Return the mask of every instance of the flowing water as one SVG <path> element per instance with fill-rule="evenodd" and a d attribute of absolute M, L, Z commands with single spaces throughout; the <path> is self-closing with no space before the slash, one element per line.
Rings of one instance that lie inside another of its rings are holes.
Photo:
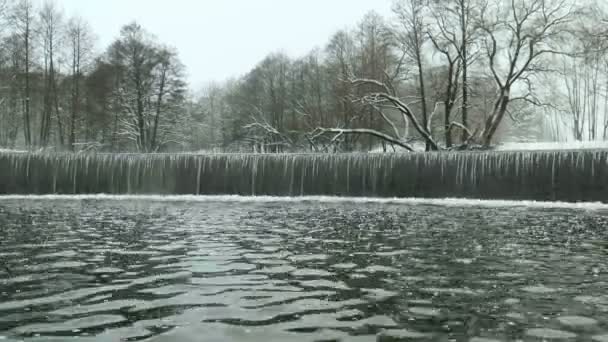
<path fill-rule="evenodd" d="M 0 194 L 124 194 L 283 196 L 316 196 L 444 198 L 448 197 L 467 198 L 583 202 L 599 201 L 608 203 L 608 150 L 567 150 L 563 151 L 469 152 L 361 154 L 339 154 L 138 154 L 0 153 Z"/>
<path fill-rule="evenodd" d="M 592 210 L 536 207 L 451 205 L 295 200 L 176 200 L 80 198 L 49 199 L 24 197 L 0 199 L 0 341 L 363 341 L 598 341 L 608 341 L 608 212 L 600 206 Z"/>

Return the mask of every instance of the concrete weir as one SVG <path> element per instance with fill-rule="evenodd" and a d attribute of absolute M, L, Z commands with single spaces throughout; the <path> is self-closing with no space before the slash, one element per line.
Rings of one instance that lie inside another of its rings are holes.
<path fill-rule="evenodd" d="M 573 150 L 567 151 L 465 152 L 393 154 L 186 154 L 128 154 L 0 153 L 0 194 L 122 194 L 304 196 L 328 195 L 335 196 L 462 198 L 556 201 L 579 201 L 608 202 L 608 150 Z"/>

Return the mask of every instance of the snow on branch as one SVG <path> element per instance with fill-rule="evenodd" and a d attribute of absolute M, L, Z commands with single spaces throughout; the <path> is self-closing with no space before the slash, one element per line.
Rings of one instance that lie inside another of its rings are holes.
<path fill-rule="evenodd" d="M 370 135 L 399 146 L 409 151 L 413 152 L 414 148 L 406 142 L 386 134 L 373 129 L 359 128 L 346 129 L 338 128 L 317 128 L 311 135 L 311 140 L 315 141 L 314 140 L 324 135 L 329 134 L 336 134 L 332 139 L 332 143 L 338 140 L 341 136 L 346 135 L 360 134 L 361 135 Z"/>

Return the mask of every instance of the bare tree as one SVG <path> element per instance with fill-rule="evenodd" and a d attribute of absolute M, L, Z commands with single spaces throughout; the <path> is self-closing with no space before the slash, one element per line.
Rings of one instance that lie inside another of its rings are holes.
<path fill-rule="evenodd" d="M 487 146 L 491 144 L 495 134 L 503 119 L 509 110 L 509 106 L 512 101 L 524 101 L 537 102 L 534 96 L 532 82 L 534 75 L 547 69 L 543 58 L 547 55 L 564 53 L 562 46 L 567 25 L 575 13 L 575 5 L 567 0 L 554 1 L 550 0 L 512 0 L 507 4 L 500 0 L 491 4 L 486 2 L 481 9 L 478 27 L 483 33 L 482 41 L 487 67 L 497 86 L 497 95 L 493 108 L 477 138 L 482 145 Z M 520 83 L 523 83 L 523 94 L 515 95 Z"/>
<path fill-rule="evenodd" d="M 357 61 L 352 67 L 351 73 L 359 77 L 378 80 L 385 80 L 385 74 L 388 69 L 393 57 L 391 48 L 394 46 L 394 36 L 392 31 L 389 27 L 384 18 L 377 13 L 373 11 L 366 14 L 358 26 L 356 31 L 355 38 L 357 42 Z M 377 118 L 373 109 L 366 107 L 362 107 L 358 109 L 359 113 L 356 125 L 378 130 L 383 123 Z M 362 86 L 354 90 L 359 98 L 373 89 L 366 86 Z M 377 140 L 370 136 L 366 139 L 368 151 L 372 149 Z"/>
<path fill-rule="evenodd" d="M 327 62 L 327 67 L 331 80 L 330 88 L 332 92 L 333 106 L 333 112 L 337 113 L 339 126 L 343 128 L 350 128 L 358 115 L 356 107 L 351 100 L 351 95 L 353 95 L 353 89 L 351 83 L 347 81 L 353 73 L 353 66 L 355 59 L 355 48 L 353 40 L 350 34 L 344 31 L 340 31 L 331 38 L 326 50 L 328 57 Z M 353 149 L 352 139 L 348 137 L 344 137 L 344 146 L 345 150 L 349 151 Z"/>
<path fill-rule="evenodd" d="M 73 17 L 68 21 L 67 28 L 67 42 L 69 53 L 68 63 L 70 68 L 71 87 L 70 96 L 70 117 L 69 124 L 68 145 L 71 150 L 74 150 L 76 142 L 76 125 L 81 111 L 82 103 L 81 93 L 83 76 L 83 70 L 92 59 L 94 39 L 92 31 L 86 21 L 79 17 Z"/>
<path fill-rule="evenodd" d="M 472 51 L 476 44 L 476 30 L 474 23 L 478 15 L 478 1 L 474 0 L 457 0 L 453 1 L 445 0 L 435 0 L 431 2 L 431 12 L 435 20 L 434 25 L 432 25 L 435 29 L 432 35 L 436 48 L 447 58 L 448 68 L 452 69 L 454 64 L 458 66 L 456 78 L 460 78 L 461 88 L 461 102 L 460 106 L 461 126 L 469 128 L 469 94 L 470 90 L 469 77 L 469 68 L 475 60 L 477 55 L 476 49 Z M 463 130 L 461 141 L 465 142 L 469 140 L 468 130 Z M 452 109 L 446 107 L 446 118 Z M 451 132 L 446 132 L 446 139 L 451 137 Z M 447 93 L 451 93 L 450 88 L 450 84 L 448 84 Z M 460 82 L 453 82 L 456 86 Z M 448 124 L 446 119 L 447 124 L 451 126 L 451 119 Z"/>
<path fill-rule="evenodd" d="M 561 80 L 565 86 L 565 93 L 560 97 L 565 99 L 566 104 L 559 109 L 568 119 L 574 140 L 595 140 L 604 136 L 608 98 L 608 45 L 603 36 L 602 20 L 603 12 L 601 8 L 593 6 L 580 12 L 571 25 L 571 32 L 574 38 L 567 47 L 571 53 L 560 58 L 557 62 L 563 65 L 561 72 Z"/>
<path fill-rule="evenodd" d="M 169 138 L 161 128 L 162 124 L 161 119 L 164 117 L 174 119 L 180 108 L 179 106 L 184 98 L 185 88 L 186 84 L 183 80 L 183 66 L 177 57 L 177 52 L 165 47 L 160 47 L 156 53 L 156 65 L 153 72 L 153 76 L 155 80 L 153 85 L 155 96 L 154 113 L 152 122 L 148 123 L 149 130 L 148 137 L 149 135 L 148 151 L 157 151 L 163 144 L 171 142 L 176 142 L 175 137 Z"/>
<path fill-rule="evenodd" d="M 114 74 L 113 95 L 112 100 L 115 111 L 114 129 L 120 132 L 120 136 L 130 143 L 134 143 L 137 151 L 154 152 L 170 145 L 182 145 L 186 139 L 179 133 L 183 131 L 183 126 L 188 124 L 186 115 L 179 115 L 187 111 L 182 107 L 185 101 L 186 96 L 183 66 L 179 61 L 175 52 L 159 45 L 154 37 L 136 23 L 132 23 L 123 27 L 120 38 L 113 43 L 108 52 Z"/>
<path fill-rule="evenodd" d="M 425 2 L 422 0 L 402 0 L 395 3 L 393 10 L 397 17 L 400 28 L 395 31 L 402 50 L 416 66 L 419 98 L 421 108 L 422 124 L 426 132 L 431 132 L 427 98 L 427 91 L 425 85 L 424 52 L 423 53 L 424 46 L 428 39 L 428 32 L 424 21 L 425 17 Z M 437 149 L 437 147 L 427 141 L 427 149 Z"/>
<path fill-rule="evenodd" d="M 116 58 L 116 62 L 123 73 L 120 78 L 116 95 L 120 100 L 122 110 L 129 117 L 123 118 L 122 122 L 125 129 L 122 135 L 134 139 L 139 150 L 146 150 L 148 143 L 146 124 L 146 101 L 152 82 L 152 73 L 155 66 L 155 52 L 151 44 L 149 34 L 136 22 L 122 27 L 120 39 L 115 42 L 110 51 Z"/>
<path fill-rule="evenodd" d="M 389 125 L 392 133 L 388 134 L 377 130 L 366 128 L 360 129 L 317 128 L 312 136 L 316 137 L 327 134 L 337 134 L 337 136 L 357 134 L 358 135 L 367 135 L 379 138 L 389 143 L 400 146 L 408 150 L 413 151 L 414 147 L 410 144 L 415 140 L 408 136 L 410 122 L 415 130 L 422 138 L 428 149 L 439 151 L 440 147 L 431 134 L 430 129 L 428 125 L 424 125 L 418 120 L 417 116 L 408 103 L 399 98 L 392 84 L 370 79 L 352 79 L 351 82 L 354 86 L 375 86 L 376 92 L 369 93 L 360 100 L 375 110 L 385 123 Z M 397 111 L 400 115 L 401 121 L 403 124 L 402 129 L 398 128 L 401 125 L 387 115 L 386 110 L 390 110 Z M 438 108 L 435 105 L 435 109 L 429 118 L 432 118 Z M 337 139 L 335 136 L 332 141 Z"/>
<path fill-rule="evenodd" d="M 454 34 L 448 34 L 449 30 L 447 19 L 442 12 L 439 10 L 432 12 L 435 13 L 437 23 L 436 27 L 438 28 L 437 32 L 433 32 L 429 31 L 429 37 L 435 48 L 445 60 L 447 68 L 444 83 L 443 105 L 444 111 L 444 123 L 445 145 L 447 148 L 451 148 L 453 144 L 452 131 L 452 115 L 455 108 L 459 90 L 459 77 L 462 69 L 462 62 L 461 53 L 458 49 L 461 47 L 455 43 Z M 462 124 L 466 126 L 466 120 Z"/>
<path fill-rule="evenodd" d="M 19 0 L 13 7 L 10 14 L 11 23 L 20 37 L 24 47 L 24 59 L 23 64 L 24 68 L 23 73 L 24 83 L 23 96 L 22 98 L 24 110 L 23 117 L 23 125 L 25 145 L 29 147 L 33 143 L 31 133 L 32 127 L 30 111 L 31 101 L 30 74 L 30 69 L 32 62 L 32 46 L 33 28 L 35 19 L 34 14 L 33 4 L 31 0 Z"/>
<path fill-rule="evenodd" d="M 47 0 L 43 5 L 40 11 L 41 37 L 43 43 L 44 71 L 45 78 L 44 93 L 44 105 L 40 122 L 40 134 L 39 141 L 41 146 L 47 146 L 48 144 L 51 131 L 51 125 L 54 114 L 58 130 L 57 135 L 59 144 L 64 145 L 64 129 L 62 120 L 59 109 L 59 98 L 57 82 L 57 56 L 59 49 L 59 45 L 62 39 L 60 35 L 63 33 L 63 15 L 57 7 L 56 3 L 51 0 Z"/>

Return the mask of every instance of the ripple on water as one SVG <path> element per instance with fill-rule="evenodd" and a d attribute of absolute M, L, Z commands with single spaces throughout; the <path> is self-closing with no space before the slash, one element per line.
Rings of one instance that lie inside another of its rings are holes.
<path fill-rule="evenodd" d="M 248 274 L 244 275 L 233 275 L 225 276 L 203 277 L 193 277 L 190 279 L 190 283 L 198 285 L 208 286 L 211 285 L 216 286 L 255 285 L 260 284 L 269 279 L 267 275 L 253 275 Z"/>
<path fill-rule="evenodd" d="M 95 274 L 113 274 L 120 273 L 124 272 L 124 270 L 119 268 L 109 267 L 103 267 L 101 268 L 97 268 L 92 270 L 90 273 Z"/>
<path fill-rule="evenodd" d="M 475 290 L 467 288 L 423 288 L 422 291 L 425 292 L 437 295 L 443 294 L 456 295 L 471 295 L 473 296 L 483 294 L 484 292 L 483 290 L 477 289 Z"/>
<path fill-rule="evenodd" d="M 529 286 L 522 288 L 522 290 L 529 293 L 540 294 L 548 294 L 558 292 L 558 289 L 553 288 L 542 285 L 538 285 L 536 286 Z"/>
<path fill-rule="evenodd" d="M 54 315 L 67 316 L 75 316 L 79 315 L 97 313 L 113 311 L 133 307 L 141 304 L 144 302 L 137 300 L 119 300 L 115 301 L 109 301 L 97 304 L 85 305 L 80 305 L 68 307 L 56 310 L 50 313 Z"/>
<path fill-rule="evenodd" d="M 467 342 L 495 342 L 512 332 L 523 340 L 546 341 L 576 339 L 599 342 L 608 342 L 604 324 L 608 303 L 604 291 L 606 278 L 582 272 L 591 265 L 601 265 L 601 254 L 595 249 L 584 251 L 586 259 L 558 258 L 569 250 L 562 244 L 564 222 L 543 226 L 544 246 L 529 243 L 537 237 L 527 229 L 540 221 L 553 220 L 556 214 L 546 216 L 536 211 L 516 224 L 509 220 L 522 218 L 507 210 L 464 209 L 446 213 L 417 206 L 372 208 L 340 204 L 338 209 L 315 211 L 315 205 L 292 205 L 277 211 L 260 204 L 240 206 L 229 214 L 216 203 L 192 205 L 159 203 L 135 206 L 91 202 L 64 210 L 41 202 L 31 207 L 49 206 L 41 213 L 57 224 L 82 214 L 89 216 L 73 222 L 91 229 L 77 231 L 83 239 L 70 243 L 63 224 L 43 225 L 50 244 L 35 244 L 28 250 L 1 248 L 0 278 L 0 325 L 23 338 L 35 333 L 43 335 L 31 341 L 65 341 L 71 339 L 90 341 L 150 340 L 157 341 L 199 341 L 201 335 L 210 340 L 255 341 L 292 341 L 339 340 L 348 341 L 445 340 L 453 338 Z M 582 229 L 568 238 L 576 248 L 582 236 L 605 240 L 608 232 Z M 406 230 L 379 228 L 378 219 L 386 217 L 389 210 Z M 5 257 L 17 277 L 9 279 L 1 264 Z M 546 319 L 547 312 L 559 312 L 569 306 L 568 316 Z M 470 253 L 477 244 L 468 237 L 478 235 L 485 248 Z M 593 214 L 566 214 L 576 221 L 588 220 Z M 445 221 L 452 224 L 448 230 L 432 229 Z M 455 261 L 471 273 L 454 271 Z M 297 240 L 315 230 L 315 239 Z M 576 292 L 579 305 L 571 305 L 571 294 Z M 6 241 L 6 232 L 0 228 L 0 245 Z M 28 272 L 27 265 L 37 265 L 40 272 Z M 99 224 L 100 216 L 113 219 L 106 224 Z M 22 242 L 39 241 L 26 235 Z M 515 258 L 534 258 L 514 264 Z M 0 214 L 0 227 L 8 220 Z M 297 220 L 297 230 L 288 226 Z M 563 330 L 541 329 L 545 326 Z M 45 280 L 46 274 L 56 279 Z"/>
<path fill-rule="evenodd" d="M 377 256 L 386 257 L 392 257 L 404 255 L 409 254 L 411 253 L 405 250 L 401 250 L 399 251 L 394 251 L 380 252 L 376 253 Z"/>
<path fill-rule="evenodd" d="M 315 254 L 313 255 L 294 255 L 289 257 L 290 260 L 294 262 L 302 262 L 319 261 L 323 261 L 328 259 L 328 256 L 323 254 Z"/>
<path fill-rule="evenodd" d="M 524 277 L 524 275 L 519 273 L 499 272 L 501 273 L 497 273 L 496 276 L 498 278 L 520 278 Z"/>
<path fill-rule="evenodd" d="M 545 328 L 536 328 L 534 329 L 530 329 L 526 331 L 526 335 L 532 337 L 540 338 L 545 339 L 571 339 L 577 337 L 577 335 L 573 333 L 565 331 Z"/>
<path fill-rule="evenodd" d="M 222 273 L 234 271 L 249 271 L 253 270 L 257 267 L 253 264 L 239 263 L 228 263 L 224 264 L 205 260 L 192 260 L 167 266 L 179 268 L 184 268 L 188 270 L 193 273 L 199 273 L 203 274 L 208 273 Z"/>
<path fill-rule="evenodd" d="M 506 314 L 506 317 L 517 321 L 523 321 L 525 320 L 525 316 L 523 315 L 524 314 L 513 312 Z"/>
<path fill-rule="evenodd" d="M 244 255 L 243 253 L 243 258 L 251 260 L 260 260 L 267 259 L 271 257 L 271 254 L 269 253 L 245 253 Z"/>
<path fill-rule="evenodd" d="M 15 328 L 15 332 L 19 334 L 53 333 L 64 332 L 68 332 L 93 328 L 120 323 L 127 321 L 126 317 L 115 315 L 98 315 L 96 316 L 91 316 L 67 321 L 60 323 L 49 323 L 33 324 Z"/>
<path fill-rule="evenodd" d="M 38 259 L 42 259 L 61 258 L 70 258 L 75 257 L 79 254 L 74 251 L 70 250 L 66 251 L 58 252 L 51 253 L 41 254 L 36 257 Z"/>
<path fill-rule="evenodd" d="M 585 304 L 606 305 L 608 305 L 608 297 L 602 296 L 578 296 L 573 299 L 575 300 Z"/>
<path fill-rule="evenodd" d="M 260 270 L 255 271 L 255 273 L 268 274 L 287 274 L 297 270 L 296 267 L 290 266 L 285 265 L 285 266 L 270 267 L 266 267 Z"/>
<path fill-rule="evenodd" d="M 254 261 L 255 264 L 261 266 L 276 266 L 287 265 L 289 262 L 287 260 L 279 259 L 259 259 Z"/>
<path fill-rule="evenodd" d="M 515 305 L 520 303 L 521 301 L 520 299 L 514 298 L 509 298 L 503 301 L 507 305 Z"/>
<path fill-rule="evenodd" d="M 37 281 L 42 281 L 52 279 L 57 277 L 57 274 L 41 273 L 36 274 L 31 274 L 19 276 L 14 277 L 6 279 L 0 279 L 0 284 L 8 285 L 13 284 L 17 284 L 30 282 Z"/>
<path fill-rule="evenodd" d="M 340 264 L 335 264 L 331 266 L 332 268 L 339 269 L 352 269 L 358 267 L 358 265 L 354 263 L 338 263 Z"/>
<path fill-rule="evenodd" d="M 369 273 L 392 273 L 400 271 L 396 268 L 388 266 L 378 265 L 372 265 L 374 266 L 369 266 L 365 268 L 360 270 L 360 272 Z"/>
<path fill-rule="evenodd" d="M 114 296 L 111 294 L 107 295 L 95 296 L 91 298 L 90 298 L 85 301 L 87 303 L 94 303 L 104 301 L 108 301 Z"/>
<path fill-rule="evenodd" d="M 368 277 L 368 275 L 359 273 L 352 273 L 354 274 L 350 274 L 350 278 L 355 280 L 358 279 L 367 279 Z"/>
<path fill-rule="evenodd" d="M 311 298 L 308 299 L 302 299 L 291 302 L 284 302 L 262 303 L 263 305 L 244 307 L 245 310 L 230 310 L 230 316 L 234 316 L 236 314 L 248 313 L 251 317 L 264 317 L 271 318 L 279 316 L 284 316 L 293 315 L 302 316 L 301 319 L 306 319 L 304 314 L 307 312 L 317 311 L 342 310 L 350 308 L 367 303 L 359 299 L 354 299 L 343 301 L 333 301 Z M 297 325 L 292 328 L 297 328 Z"/>
<path fill-rule="evenodd" d="M 130 284 L 133 285 L 141 285 L 153 283 L 158 281 L 167 280 L 184 279 L 188 279 L 192 276 L 192 272 L 182 271 L 181 272 L 169 273 L 145 277 L 141 277 L 131 281 Z"/>
<path fill-rule="evenodd" d="M 365 297 L 366 299 L 374 301 L 382 301 L 398 296 L 399 294 L 398 292 L 390 291 L 382 289 L 361 289 L 366 293 Z"/>
<path fill-rule="evenodd" d="M 153 251 L 133 250 L 111 249 L 107 249 L 105 250 L 101 250 L 100 252 L 110 253 L 118 255 L 129 256 L 152 256 L 159 255 L 162 253 L 158 251 Z"/>
<path fill-rule="evenodd" d="M 412 313 L 416 315 L 422 316 L 435 317 L 439 317 L 441 314 L 441 310 L 435 308 L 421 307 L 410 307 L 409 310 Z"/>
<path fill-rule="evenodd" d="M 64 301 L 75 301 L 82 298 L 107 292 L 122 290 L 129 287 L 125 285 L 114 285 L 110 286 L 94 287 L 74 290 L 51 296 L 40 298 L 31 299 L 19 301 L 9 301 L 0 303 L 0 310 L 12 310 L 34 306 L 51 304 Z"/>
<path fill-rule="evenodd" d="M 297 277 L 329 277 L 333 275 L 333 273 L 324 270 L 314 269 L 298 269 L 291 272 L 290 272 L 292 276 Z"/>
<path fill-rule="evenodd" d="M 599 322 L 596 320 L 591 318 L 580 316 L 562 316 L 557 318 L 558 321 L 564 325 L 576 327 L 574 326 L 589 326 L 597 324 Z"/>
<path fill-rule="evenodd" d="M 412 339 L 416 339 L 427 338 L 431 336 L 430 334 L 420 332 L 412 330 L 404 329 L 384 329 L 378 336 L 378 341 L 391 341 L 395 339 L 403 340 Z"/>
<path fill-rule="evenodd" d="M 29 271 L 42 271 L 52 269 L 58 269 L 79 268 L 83 268 L 89 264 L 83 262 L 77 261 L 62 261 L 48 264 L 32 265 L 25 267 Z"/>
<path fill-rule="evenodd" d="M 350 288 L 347 284 L 342 281 L 334 281 L 322 279 L 316 279 L 318 280 L 300 281 L 298 282 L 301 286 L 313 288 L 331 288 L 345 290 L 351 289 Z"/>

